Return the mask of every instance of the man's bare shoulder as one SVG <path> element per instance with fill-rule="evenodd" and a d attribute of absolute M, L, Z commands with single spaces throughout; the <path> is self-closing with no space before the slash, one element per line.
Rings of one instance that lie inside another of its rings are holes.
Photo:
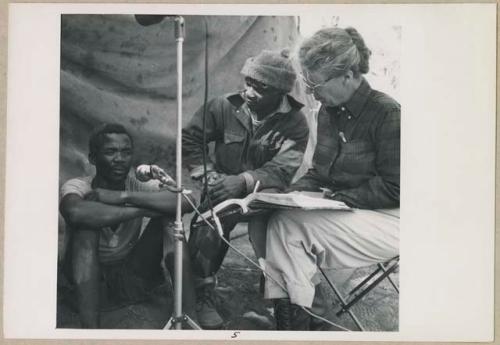
<path fill-rule="evenodd" d="M 92 182 L 93 176 L 87 176 L 74 178 L 68 180 L 61 186 L 59 199 L 62 200 L 66 195 L 71 194 L 75 194 L 83 198 L 89 193 L 91 192 L 92 188 L 91 186 Z"/>

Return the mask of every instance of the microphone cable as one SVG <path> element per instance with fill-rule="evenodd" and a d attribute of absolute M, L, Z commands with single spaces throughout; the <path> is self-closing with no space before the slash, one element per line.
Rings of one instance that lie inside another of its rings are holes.
<path fill-rule="evenodd" d="M 203 17 L 203 21 L 205 30 L 205 37 L 204 60 L 204 90 L 203 113 L 202 136 L 202 149 L 203 171 L 203 181 L 202 194 L 203 198 L 207 200 L 208 207 L 212 213 L 213 217 L 213 204 L 210 196 L 208 192 L 208 184 L 207 161 L 207 153 L 208 149 L 207 145 L 206 128 L 206 117 L 208 97 L 208 51 L 209 53 L 208 44 L 209 37 L 208 30 L 208 23 L 206 17 Z"/>

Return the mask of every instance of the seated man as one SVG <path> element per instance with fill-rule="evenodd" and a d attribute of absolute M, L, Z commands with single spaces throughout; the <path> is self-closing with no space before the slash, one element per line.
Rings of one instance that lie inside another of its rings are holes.
<path fill-rule="evenodd" d="M 205 204 L 201 207 L 207 207 L 207 198 L 214 205 L 231 198 L 242 198 L 253 191 L 258 180 L 260 184 L 259 190 L 283 190 L 288 186 L 302 162 L 303 156 L 308 140 L 308 127 L 305 117 L 301 111 L 302 105 L 289 95 L 296 81 L 296 74 L 286 51 L 282 52 L 264 51 L 257 56 L 247 59 L 241 72 L 245 77 L 246 89 L 240 92 L 215 98 L 208 102 L 206 109 L 205 129 L 206 143 L 215 142 L 215 162 L 207 161 L 207 167 L 209 184 L 208 197 L 204 194 Z M 198 320 L 203 328 L 219 328 L 224 322 L 215 309 L 213 299 L 215 281 L 214 276 L 220 267 L 228 248 L 215 232 L 206 227 L 193 228 L 189 240 L 189 248 L 193 263 L 196 286 Z M 203 146 L 203 116 L 204 110 L 202 106 L 194 115 L 183 131 L 183 152 L 185 161 L 193 179 L 203 179 L 203 153 L 207 148 Z M 249 226 L 249 234 L 257 256 L 265 256 L 265 232 L 266 215 L 251 218 Z M 234 227 L 241 219 L 222 219 L 226 239 Z M 258 239 L 256 235 L 259 229 L 263 230 Z"/>
<path fill-rule="evenodd" d="M 280 284 L 268 279 L 266 283 L 266 298 L 274 299 L 278 329 L 310 329 L 309 315 L 301 308 L 319 304 L 317 291 L 318 281 L 316 264 L 327 269 L 353 268 L 366 266 L 391 259 L 399 253 L 400 138 L 400 105 L 388 95 L 371 88 L 362 75 L 368 72 L 370 52 L 359 33 L 353 28 L 342 29 L 337 27 L 322 29 L 302 43 L 299 52 L 299 59 L 307 89 L 322 104 L 318 116 L 317 143 L 313 159 L 313 167 L 290 189 L 320 192 L 323 187 L 331 190 L 330 198 L 343 202 L 352 207 L 352 211 L 305 210 L 277 211 L 269 220 L 267 234 L 266 266 L 271 274 Z"/>
<path fill-rule="evenodd" d="M 161 188 L 157 180 L 142 182 L 138 180 L 131 169 L 134 149 L 132 137 L 122 125 L 109 123 L 96 128 L 89 141 L 89 160 L 96 168 L 96 175 L 68 180 L 60 189 L 60 211 L 65 220 L 70 231 L 69 247 L 64 264 L 64 269 L 68 277 L 75 285 L 77 297 L 77 305 L 82 328 L 99 328 L 100 294 L 100 286 L 103 279 L 110 296 L 120 299 L 130 299 L 143 294 L 148 287 L 163 281 L 162 268 L 164 255 L 173 280 L 173 250 L 172 234 L 165 230 L 173 220 L 176 210 L 176 194 Z M 186 313 L 195 319 L 194 304 L 194 292 L 190 281 L 188 256 L 186 253 L 185 264 L 183 302 Z M 163 171 L 155 166 L 151 166 L 151 178 L 158 177 Z M 152 218 L 142 233 L 144 216 Z M 167 248 L 165 254 L 163 236 L 168 236 Z M 183 211 L 190 210 L 189 205 L 183 205 Z"/>

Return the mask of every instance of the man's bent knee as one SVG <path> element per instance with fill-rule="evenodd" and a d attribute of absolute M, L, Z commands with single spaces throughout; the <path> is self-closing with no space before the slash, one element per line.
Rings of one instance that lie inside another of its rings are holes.
<path fill-rule="evenodd" d="M 98 248 L 99 240 L 99 233 L 96 231 L 79 231 L 74 234 L 72 241 L 73 248 L 72 257 L 72 263 L 73 277 L 76 284 L 81 284 L 97 277 L 97 272 L 99 264 Z"/>

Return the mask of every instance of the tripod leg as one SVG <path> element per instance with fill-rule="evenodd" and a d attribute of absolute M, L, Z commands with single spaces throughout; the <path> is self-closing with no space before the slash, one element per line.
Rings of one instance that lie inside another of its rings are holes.
<path fill-rule="evenodd" d="M 173 325 L 173 318 L 170 318 L 167 323 L 164 327 L 163 329 L 165 330 L 169 330 L 172 329 Z"/>
<path fill-rule="evenodd" d="M 185 317 L 187 324 L 193 329 L 197 330 L 201 330 L 201 327 L 192 319 L 186 313 Z"/>
<path fill-rule="evenodd" d="M 175 327 L 175 323 L 180 322 L 186 322 L 192 329 L 197 330 L 202 330 L 202 328 L 192 319 L 187 314 L 183 314 L 180 318 L 171 317 L 163 329 L 165 330 L 169 330 L 174 328 Z"/>

